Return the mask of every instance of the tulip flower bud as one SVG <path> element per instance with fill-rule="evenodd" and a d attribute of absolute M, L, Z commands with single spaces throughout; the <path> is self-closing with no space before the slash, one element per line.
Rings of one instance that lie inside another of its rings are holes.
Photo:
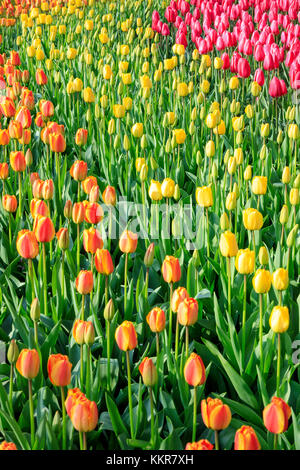
<path fill-rule="evenodd" d="M 228 211 L 234 210 L 236 207 L 236 194 L 235 192 L 231 192 L 227 195 L 226 199 L 225 206 Z"/>
<path fill-rule="evenodd" d="M 17 360 L 19 355 L 19 350 L 16 342 L 13 338 L 10 343 L 7 354 L 7 358 L 10 364 L 14 364 Z"/>
<path fill-rule="evenodd" d="M 30 167 L 31 166 L 33 162 L 33 158 L 32 153 L 30 149 L 27 149 L 26 154 L 25 152 L 25 156 L 26 166 Z"/>
<path fill-rule="evenodd" d="M 148 168 L 148 166 L 146 164 L 144 164 L 141 169 L 140 174 L 140 178 L 143 183 L 147 178 Z"/>
<path fill-rule="evenodd" d="M 215 181 L 217 179 L 218 173 L 218 168 L 215 162 L 213 162 L 212 169 L 211 168 L 212 179 Z"/>
<path fill-rule="evenodd" d="M 144 257 L 144 263 L 147 268 L 149 268 L 153 264 L 155 252 L 155 244 L 153 243 L 151 243 L 147 249 L 147 250 Z"/>
<path fill-rule="evenodd" d="M 234 443 L 234 450 L 260 450 L 261 446 L 259 442 L 256 434 L 253 428 L 249 426 L 244 425 L 236 431 Z"/>
<path fill-rule="evenodd" d="M 232 175 L 235 173 L 237 164 L 236 163 L 236 158 L 233 156 L 231 156 L 228 161 L 228 172 L 231 176 Z"/>
<path fill-rule="evenodd" d="M 150 158 L 150 162 L 151 168 L 154 172 L 155 171 L 159 168 L 158 164 L 155 159 L 151 156 Z"/>
<path fill-rule="evenodd" d="M 283 140 L 283 134 L 282 130 L 279 130 L 277 138 L 277 144 L 280 145 L 282 144 Z"/>
<path fill-rule="evenodd" d="M 238 249 L 237 242 L 235 236 L 232 232 L 228 231 L 226 231 L 221 234 L 220 241 L 219 245 L 222 256 L 227 257 L 233 257 L 237 255 Z"/>
<path fill-rule="evenodd" d="M 218 398 L 214 399 L 209 397 L 205 400 L 204 398 L 201 402 L 201 412 L 203 421 L 207 428 L 212 429 L 217 431 L 225 429 L 228 427 L 231 421 L 231 412 L 229 406 L 225 404 Z"/>
<path fill-rule="evenodd" d="M 67 219 L 71 219 L 72 217 L 72 202 L 71 200 L 67 200 L 65 205 L 64 208 L 64 215 Z"/>
<path fill-rule="evenodd" d="M 35 322 L 38 322 L 40 318 L 40 304 L 38 298 L 36 298 L 32 301 L 31 305 L 30 314 L 31 319 Z"/>
<path fill-rule="evenodd" d="M 298 174 L 295 179 L 293 183 L 293 188 L 298 189 L 300 188 L 300 174 Z"/>
<path fill-rule="evenodd" d="M 211 140 L 208 142 L 207 143 L 205 147 L 205 152 L 208 157 L 213 157 L 215 154 L 215 145 L 213 141 Z"/>
<path fill-rule="evenodd" d="M 153 387 L 157 382 L 158 378 L 157 374 L 157 370 L 152 360 L 147 357 L 145 357 L 139 366 L 139 372 L 141 373 L 144 385 L 148 387 Z"/>
<path fill-rule="evenodd" d="M 115 312 L 114 304 L 112 299 L 110 299 L 106 305 L 104 309 L 104 316 L 105 320 L 109 322 L 113 319 Z"/>
<path fill-rule="evenodd" d="M 52 423 L 52 428 L 54 433 L 58 433 L 60 431 L 61 425 L 61 418 L 58 409 L 54 415 Z"/>
<path fill-rule="evenodd" d="M 288 427 L 288 421 L 291 415 L 291 410 L 287 403 L 282 399 L 277 397 L 273 397 L 270 404 L 265 407 L 263 411 L 263 420 L 265 425 L 269 432 L 276 434 L 280 434 L 286 431 Z"/>
<path fill-rule="evenodd" d="M 248 165 L 245 170 L 244 173 L 244 179 L 245 181 L 249 181 L 252 177 L 252 167 L 249 165 Z"/>
<path fill-rule="evenodd" d="M 298 232 L 298 229 L 299 227 L 297 223 L 290 232 L 287 238 L 287 245 L 289 248 L 293 246 L 295 242 L 296 236 Z"/>
<path fill-rule="evenodd" d="M 261 294 L 265 293 L 269 291 L 271 287 L 271 281 L 272 277 L 270 272 L 264 269 L 260 269 L 256 271 L 254 276 L 252 280 L 253 287 L 256 293 Z"/>
<path fill-rule="evenodd" d="M 16 363 L 16 367 L 19 373 L 25 378 L 31 380 L 37 376 L 40 368 L 40 361 L 38 351 L 34 349 L 30 350 L 31 349 L 23 349 L 20 353 Z"/>
<path fill-rule="evenodd" d="M 88 346 L 90 346 L 94 343 L 95 339 L 95 331 L 92 322 L 88 321 L 87 321 L 85 325 L 84 334 L 84 343 Z"/>
<path fill-rule="evenodd" d="M 137 336 L 133 323 L 129 321 L 125 321 L 118 327 L 117 328 L 115 334 L 115 338 L 119 348 L 124 351 L 132 350 L 136 347 L 138 343 L 137 340 Z"/>
<path fill-rule="evenodd" d="M 201 357 L 194 353 L 192 353 L 186 362 L 184 369 L 184 376 L 187 383 L 192 386 L 196 387 L 203 384 L 206 380 L 205 367 L 201 358 Z"/>
<path fill-rule="evenodd" d="M 282 182 L 283 184 L 287 184 L 289 183 L 291 178 L 290 171 L 289 167 L 287 166 L 283 169 L 282 176 Z"/>
<path fill-rule="evenodd" d="M 230 226 L 229 219 L 226 212 L 223 212 L 220 218 L 220 227 L 222 231 L 225 231 L 229 229 L 229 224 Z"/>
<path fill-rule="evenodd" d="M 243 135 L 241 131 L 238 131 L 236 137 L 236 141 L 237 145 L 241 145 L 243 142 Z M 238 149 L 236 149 L 235 152 L 236 154 L 236 150 L 237 151 L 243 155 L 242 153 L 242 149 L 240 148 Z M 238 164 L 240 164 L 239 162 Z"/>
<path fill-rule="evenodd" d="M 300 200 L 300 193 L 298 188 L 292 188 L 290 192 L 289 199 L 291 205 L 295 206 L 299 204 Z"/>
<path fill-rule="evenodd" d="M 199 167 L 202 163 L 202 156 L 200 150 L 198 150 L 196 156 L 196 162 Z"/>
<path fill-rule="evenodd" d="M 174 196 L 173 196 L 176 202 L 177 201 L 180 199 L 180 189 L 178 184 L 176 184 L 175 187 L 174 192 Z"/>
<path fill-rule="evenodd" d="M 270 327 L 274 333 L 283 333 L 288 330 L 289 326 L 289 312 L 288 307 L 280 306 L 275 306 L 272 310 L 270 317 L 269 322 Z"/>
<path fill-rule="evenodd" d="M 262 265 L 267 265 L 269 261 L 269 257 L 267 248 L 265 246 L 261 246 L 259 252 L 259 263 Z"/>
<path fill-rule="evenodd" d="M 268 154 L 268 150 L 266 145 L 263 145 L 260 151 L 260 158 L 261 160 L 265 160 Z"/>
<path fill-rule="evenodd" d="M 289 216 L 289 212 L 288 207 L 287 205 L 283 205 L 283 206 L 280 213 L 280 223 L 283 225 L 287 223 Z"/>
<path fill-rule="evenodd" d="M 62 250 L 67 250 L 69 247 L 69 233 L 67 228 L 63 227 L 57 232 L 56 236 L 57 236 L 59 248 Z"/>
<path fill-rule="evenodd" d="M 274 288 L 281 291 L 286 290 L 289 284 L 289 279 L 288 272 L 285 268 L 280 268 L 273 272 L 272 277 L 272 283 Z"/>

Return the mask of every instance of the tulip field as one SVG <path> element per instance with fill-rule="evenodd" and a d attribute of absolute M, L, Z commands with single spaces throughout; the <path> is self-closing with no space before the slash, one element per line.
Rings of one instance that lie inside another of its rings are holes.
<path fill-rule="evenodd" d="M 300 0 L 164 0 L 3 0 L 0 9 L 0 450 L 165 450 L 300 450 L 300 291 L 299 287 L 300 11 Z"/>

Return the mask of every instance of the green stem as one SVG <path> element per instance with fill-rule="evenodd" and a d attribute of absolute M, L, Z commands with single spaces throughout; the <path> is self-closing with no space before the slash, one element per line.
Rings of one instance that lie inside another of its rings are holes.
<path fill-rule="evenodd" d="M 160 348 L 159 345 L 159 336 L 157 331 L 156 333 L 156 350 L 157 356 L 158 358 Z"/>
<path fill-rule="evenodd" d="M 125 260 L 124 277 L 124 313 L 126 312 L 127 300 L 127 281 L 128 263 L 128 253 L 126 253 Z"/>
<path fill-rule="evenodd" d="M 81 389 L 83 389 L 84 383 L 83 374 L 84 376 L 83 371 L 84 371 L 83 366 L 83 345 L 84 344 L 80 345 L 80 381 Z"/>
<path fill-rule="evenodd" d="M 9 244 L 11 248 L 12 241 L 11 226 L 11 213 L 9 213 Z"/>
<path fill-rule="evenodd" d="M 83 432 L 83 443 L 82 450 L 87 450 L 87 443 L 86 432 Z"/>
<path fill-rule="evenodd" d="M 46 256 L 45 243 L 42 243 L 43 259 L 43 278 L 44 296 L 44 312 L 47 317 L 48 314 L 47 295 L 47 281 L 46 262 Z"/>
<path fill-rule="evenodd" d="M 185 326 L 186 340 L 186 360 L 188 359 L 189 349 L 189 336 L 188 325 Z"/>
<path fill-rule="evenodd" d="M 178 313 L 176 316 L 176 324 L 175 341 L 175 361 L 177 361 L 178 355 L 178 351 L 179 335 L 179 328 Z"/>
<path fill-rule="evenodd" d="M 82 298 L 81 313 L 81 320 L 85 321 L 84 320 L 84 316 L 85 304 L 85 296 L 86 295 L 82 294 Z"/>
<path fill-rule="evenodd" d="M 276 385 L 276 396 L 279 397 L 280 378 L 280 369 L 281 351 L 281 346 L 280 335 L 278 332 L 278 351 L 277 364 L 277 368 Z"/>
<path fill-rule="evenodd" d="M 153 388 L 149 387 L 150 404 L 151 414 L 151 446 L 154 447 L 155 437 L 154 420 L 154 411 L 153 396 L 152 389 Z"/>
<path fill-rule="evenodd" d="M 263 327 L 263 294 L 259 294 L 259 304 L 260 314 L 259 331 L 259 335 L 260 353 L 260 369 L 263 374 L 263 371 Z"/>
<path fill-rule="evenodd" d="M 193 425 L 192 438 L 192 442 L 195 442 L 196 440 L 196 430 L 197 412 L 197 387 L 194 387 L 194 394 L 193 411 Z"/>
<path fill-rule="evenodd" d="M 274 450 L 277 450 L 278 438 L 278 434 L 274 434 Z"/>
<path fill-rule="evenodd" d="M 33 398 L 32 389 L 32 380 L 30 379 L 28 380 L 29 398 L 29 402 L 30 418 L 31 438 L 31 448 L 33 449 L 35 438 L 35 433 L 34 414 Z"/>
<path fill-rule="evenodd" d="M 12 413 L 13 413 L 12 395 L 13 391 L 13 374 L 14 366 L 12 362 L 10 365 L 10 371 L 9 388 L 9 402 Z"/>
<path fill-rule="evenodd" d="M 32 301 L 33 301 L 35 297 L 34 284 L 33 267 L 33 263 L 32 259 L 29 258 L 28 261 L 28 271 L 31 285 L 32 295 Z"/>
<path fill-rule="evenodd" d="M 108 321 L 106 322 L 107 326 L 107 389 L 110 390 L 110 322 Z"/>
<path fill-rule="evenodd" d="M 227 268 L 228 286 L 228 312 L 231 317 L 231 266 L 230 257 L 227 257 Z"/>
<path fill-rule="evenodd" d="M 107 305 L 108 301 L 108 276 L 105 276 L 105 305 Z"/>
<path fill-rule="evenodd" d="M 66 417 L 65 398 L 64 388 L 65 387 L 61 386 L 61 395 L 62 413 L 62 421 L 63 425 L 62 430 L 62 450 L 66 450 Z"/>
<path fill-rule="evenodd" d="M 21 172 L 18 172 L 18 177 L 19 193 L 19 215 L 21 218 L 22 210 L 22 185 L 21 176 Z"/>
<path fill-rule="evenodd" d="M 215 450 L 219 450 L 219 439 L 218 432 L 219 431 L 215 430 Z"/>
<path fill-rule="evenodd" d="M 247 278 L 245 274 L 244 277 L 244 284 L 243 303 L 243 307 L 242 326 L 242 355 L 245 361 L 245 351 L 246 333 L 245 327 L 246 319 L 246 306 L 247 286 Z"/>
<path fill-rule="evenodd" d="M 63 249 L 62 254 L 62 258 L 61 275 L 61 283 L 62 297 L 64 300 L 64 292 L 65 276 L 65 268 L 64 264 L 65 253 Z"/>
<path fill-rule="evenodd" d="M 80 228 L 78 223 L 77 225 L 77 269 L 78 273 L 80 269 Z"/>
<path fill-rule="evenodd" d="M 80 181 L 78 181 L 78 202 L 80 202 L 81 192 L 81 188 Z"/>
<path fill-rule="evenodd" d="M 252 234 L 253 249 L 254 253 L 254 272 L 256 269 L 256 251 L 255 238 L 255 234 L 253 229 Z"/>
<path fill-rule="evenodd" d="M 86 378 L 86 395 L 88 399 L 91 399 L 91 359 L 91 351 L 90 346 L 87 346 L 87 359 Z"/>
<path fill-rule="evenodd" d="M 210 255 L 210 250 L 209 233 L 209 223 L 208 212 L 208 208 L 206 208 L 206 216 L 207 232 L 207 255 L 208 259 Z"/>
<path fill-rule="evenodd" d="M 39 344 L 38 346 L 38 334 L 37 321 L 34 321 L 34 335 L 35 343 L 38 349 Z"/>
<path fill-rule="evenodd" d="M 127 367 L 128 385 L 128 394 L 129 406 L 130 424 L 130 428 L 131 438 L 133 438 L 133 412 L 132 401 L 131 382 L 130 362 L 129 356 L 129 352 L 127 349 L 126 354 Z"/>
<path fill-rule="evenodd" d="M 173 284 L 171 281 L 170 286 L 170 301 L 169 318 L 169 331 L 168 342 L 168 346 L 169 352 L 171 351 L 172 337 L 172 314 L 173 316 L 171 305 L 171 301 L 173 293 Z"/>

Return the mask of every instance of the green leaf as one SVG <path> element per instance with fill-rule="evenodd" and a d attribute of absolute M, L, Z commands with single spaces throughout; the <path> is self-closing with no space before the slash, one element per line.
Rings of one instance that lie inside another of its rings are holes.
<path fill-rule="evenodd" d="M 22 450 L 30 450 L 30 448 L 29 444 L 25 438 L 18 424 L 15 420 L 15 419 L 8 415 L 7 413 L 0 409 L 0 416 L 5 419 L 11 429 L 12 432 L 15 438 L 15 443 L 19 445 L 20 446 Z"/>

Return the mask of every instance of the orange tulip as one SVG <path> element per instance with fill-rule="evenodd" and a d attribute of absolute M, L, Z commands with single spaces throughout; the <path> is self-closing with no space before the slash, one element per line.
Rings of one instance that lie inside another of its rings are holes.
<path fill-rule="evenodd" d="M 107 186 L 103 192 L 102 196 L 103 200 L 106 205 L 110 205 L 115 206 L 116 202 L 116 193 L 115 188 L 111 186 Z"/>
<path fill-rule="evenodd" d="M 31 349 L 23 349 L 20 353 L 16 363 L 16 367 L 18 371 L 21 375 L 27 379 L 31 379 L 35 378 L 38 374 L 40 366 L 40 361 L 38 352 L 34 349 L 30 350 Z"/>
<path fill-rule="evenodd" d="M 86 178 L 88 169 L 87 164 L 87 163 L 81 160 L 76 160 L 73 164 L 70 170 L 70 174 L 72 178 L 73 178 L 77 181 L 82 181 Z"/>
<path fill-rule="evenodd" d="M 22 125 L 19 121 L 13 120 L 11 120 L 8 126 L 9 135 L 11 139 L 19 139 L 23 136 L 22 135 L 23 130 Z"/>
<path fill-rule="evenodd" d="M 77 344 L 81 345 L 84 344 L 84 334 L 86 326 L 86 321 L 82 320 L 76 320 L 73 327 L 73 331 L 72 333 L 75 340 Z"/>
<path fill-rule="evenodd" d="M 7 163 L 5 161 L 4 163 L 0 163 L 0 179 L 4 180 L 8 178 L 9 172 L 9 167 Z"/>
<path fill-rule="evenodd" d="M 45 180 L 43 185 L 42 186 L 42 195 L 43 199 L 48 200 L 52 199 L 53 198 L 54 188 L 54 184 L 52 179 L 48 179 L 50 180 Z"/>
<path fill-rule="evenodd" d="M 153 387 L 157 382 L 158 377 L 157 376 L 157 371 L 155 366 L 152 360 L 147 357 L 145 357 L 139 366 L 139 372 L 141 373 L 144 384 L 147 387 Z"/>
<path fill-rule="evenodd" d="M 50 134 L 49 137 L 49 142 L 51 150 L 52 151 L 56 153 L 63 153 L 66 149 L 66 142 L 64 137 L 62 134 L 58 133 L 59 134 Z"/>
<path fill-rule="evenodd" d="M 97 179 L 95 176 L 89 176 L 85 178 L 81 183 L 83 189 L 86 194 L 89 195 L 91 190 L 94 186 L 98 186 Z"/>
<path fill-rule="evenodd" d="M 15 117 L 15 121 L 19 122 L 24 130 L 30 127 L 32 122 L 32 119 L 31 114 L 29 110 L 26 106 L 23 106 L 17 110 Z"/>
<path fill-rule="evenodd" d="M 80 294 L 85 295 L 89 294 L 93 289 L 93 275 L 92 271 L 82 270 L 81 270 L 78 275 L 76 279 L 75 285 L 77 290 Z"/>
<path fill-rule="evenodd" d="M 68 416 L 70 416 L 71 409 L 74 405 L 78 399 L 85 396 L 83 392 L 81 392 L 79 388 L 75 388 L 73 389 L 68 389 L 68 392 L 67 397 L 65 401 L 65 406 Z"/>
<path fill-rule="evenodd" d="M 207 400 L 201 400 L 201 412 L 203 421 L 206 426 L 207 427 L 216 431 L 224 429 L 228 427 L 231 421 L 231 413 L 230 408 L 219 399 L 213 399 L 208 396 Z"/>
<path fill-rule="evenodd" d="M 88 432 L 94 430 L 97 425 L 98 421 L 98 411 L 97 406 L 95 402 L 88 400 L 83 394 L 77 398 L 70 410 L 69 416 L 75 429 L 80 432 Z"/>
<path fill-rule="evenodd" d="M 16 445 L 12 442 L 2 441 L 2 443 L 0 445 L 0 450 L 17 450 L 17 449 Z"/>
<path fill-rule="evenodd" d="M 81 146 L 82 146 L 86 145 L 88 136 L 88 131 L 85 129 L 81 128 L 77 130 L 75 137 L 75 141 L 76 145 Z"/>
<path fill-rule="evenodd" d="M 129 321 L 124 321 L 116 330 L 115 334 L 115 338 L 119 348 L 124 351 L 126 351 L 134 349 L 137 345 L 137 336 L 133 323 Z"/>
<path fill-rule="evenodd" d="M 67 356 L 60 354 L 53 354 L 48 357 L 47 369 L 50 381 L 53 385 L 63 387 L 69 385 L 71 380 L 71 371 L 72 365 L 69 360 Z"/>
<path fill-rule="evenodd" d="M 37 69 L 35 77 L 36 77 L 36 81 L 38 85 L 42 86 L 47 84 L 48 80 L 46 75 L 44 71 L 41 69 Z"/>
<path fill-rule="evenodd" d="M 205 367 L 202 360 L 200 356 L 195 353 L 191 353 L 190 357 L 187 360 L 184 369 L 184 375 L 186 382 L 190 385 L 195 387 L 203 384 L 206 380 Z"/>
<path fill-rule="evenodd" d="M 69 247 L 69 233 L 67 228 L 66 227 L 62 227 L 56 234 L 56 235 L 58 242 L 59 247 L 63 250 L 67 250 Z"/>
<path fill-rule="evenodd" d="M 154 307 L 148 314 L 146 318 L 146 320 L 152 332 L 157 333 L 158 333 L 164 330 L 166 321 L 165 314 L 165 313 L 161 308 L 157 307 Z"/>
<path fill-rule="evenodd" d="M 38 199 L 42 199 L 44 181 L 38 178 L 37 179 L 36 178 L 32 184 L 32 189 L 33 197 Z"/>
<path fill-rule="evenodd" d="M 38 254 L 39 252 L 39 248 L 37 240 L 35 235 L 34 232 L 28 231 L 30 230 L 23 230 L 19 231 L 17 238 L 16 244 L 17 250 L 20 256 L 27 259 L 31 259 L 35 258 Z"/>
<path fill-rule="evenodd" d="M 236 431 L 234 443 L 234 450 L 260 450 L 261 446 L 259 442 L 256 434 L 253 428 L 249 426 L 244 425 Z"/>
<path fill-rule="evenodd" d="M 285 401 L 278 397 L 273 397 L 270 404 L 265 407 L 263 411 L 263 418 L 264 424 L 268 430 L 268 431 L 273 433 L 278 434 L 282 433 L 286 431 L 288 427 L 288 421 L 291 415 L 291 409 Z"/>
<path fill-rule="evenodd" d="M 214 446 L 209 441 L 205 439 L 202 439 L 197 442 L 189 443 L 186 444 L 185 450 L 213 450 Z"/>
<path fill-rule="evenodd" d="M 5 117 L 10 118 L 14 116 L 15 116 L 16 111 L 14 102 L 11 98 L 7 97 L 1 97 L 0 104 L 0 108 Z"/>
<path fill-rule="evenodd" d="M 161 270 L 162 270 L 163 277 L 165 281 L 165 282 L 170 283 L 178 282 L 180 280 L 181 276 L 181 270 L 178 258 L 177 258 L 173 256 L 166 256 L 163 262 Z"/>
<path fill-rule="evenodd" d="M 43 200 L 34 198 L 34 199 L 31 200 L 30 204 L 30 208 L 31 214 L 34 220 L 38 215 L 39 215 L 47 217 L 49 216 L 49 208 L 45 202 Z"/>
<path fill-rule="evenodd" d="M 29 129 L 23 129 L 23 131 L 22 135 L 20 139 L 18 139 L 20 144 L 29 145 L 29 144 L 31 141 L 31 130 Z"/>
<path fill-rule="evenodd" d="M 187 298 L 189 299 L 184 299 L 184 301 L 179 304 L 178 311 L 178 321 L 181 325 L 186 326 L 190 326 L 196 323 L 198 319 L 198 301 L 193 298 Z"/>
<path fill-rule="evenodd" d="M 101 248 L 96 250 L 95 261 L 95 266 L 97 271 L 101 274 L 103 274 L 107 276 L 111 274 L 113 272 L 114 268 L 113 262 L 110 254 L 108 250 L 106 249 Z"/>
<path fill-rule="evenodd" d="M 103 212 L 102 207 L 97 203 L 91 203 L 87 201 L 84 201 L 85 213 L 85 221 L 88 223 L 93 224 L 97 224 L 102 220 L 104 215 Z"/>
<path fill-rule="evenodd" d="M 83 245 L 86 252 L 91 253 L 95 253 L 97 249 L 101 249 L 103 246 L 103 241 L 100 235 L 99 231 L 92 227 L 89 229 L 85 229 L 83 232 Z"/>
<path fill-rule="evenodd" d="M 84 221 L 85 211 L 84 204 L 81 202 L 77 203 L 74 203 L 72 211 L 72 218 L 74 223 L 76 224 L 80 224 Z"/>
<path fill-rule="evenodd" d="M 17 204 L 18 206 L 17 199 L 13 194 L 12 196 L 8 195 L 4 195 L 2 199 L 3 208 L 8 212 L 11 213 L 15 212 L 17 209 Z"/>
<path fill-rule="evenodd" d="M 0 128 L 0 145 L 4 146 L 9 144 L 10 140 L 10 138 L 9 131 L 6 129 L 1 130 Z"/>
<path fill-rule="evenodd" d="M 49 118 L 53 116 L 54 112 L 54 106 L 52 102 L 48 100 L 42 100 L 44 99 L 40 100 L 39 107 L 41 113 L 44 118 Z"/>
<path fill-rule="evenodd" d="M 72 211 L 73 207 L 72 206 L 72 202 L 71 200 L 67 200 L 64 207 L 64 215 L 67 219 L 71 219 L 72 217 Z"/>
<path fill-rule="evenodd" d="M 186 288 L 182 287 L 178 287 L 174 292 L 172 296 L 171 303 L 172 312 L 177 313 L 179 305 L 184 300 L 189 298 L 188 292 L 187 292 Z"/>
<path fill-rule="evenodd" d="M 132 253 L 136 251 L 138 240 L 138 235 L 130 231 L 126 230 L 122 233 L 122 234 L 119 241 L 119 247 L 122 252 L 128 254 L 128 253 Z"/>
<path fill-rule="evenodd" d="M 35 234 L 38 241 L 42 243 L 51 242 L 55 236 L 55 231 L 54 226 L 52 220 L 48 217 L 38 215 L 35 217 L 33 230 Z"/>
<path fill-rule="evenodd" d="M 26 167 L 26 163 L 24 153 L 20 151 L 10 152 L 10 162 L 12 169 L 16 172 L 21 172 L 25 171 Z"/>

